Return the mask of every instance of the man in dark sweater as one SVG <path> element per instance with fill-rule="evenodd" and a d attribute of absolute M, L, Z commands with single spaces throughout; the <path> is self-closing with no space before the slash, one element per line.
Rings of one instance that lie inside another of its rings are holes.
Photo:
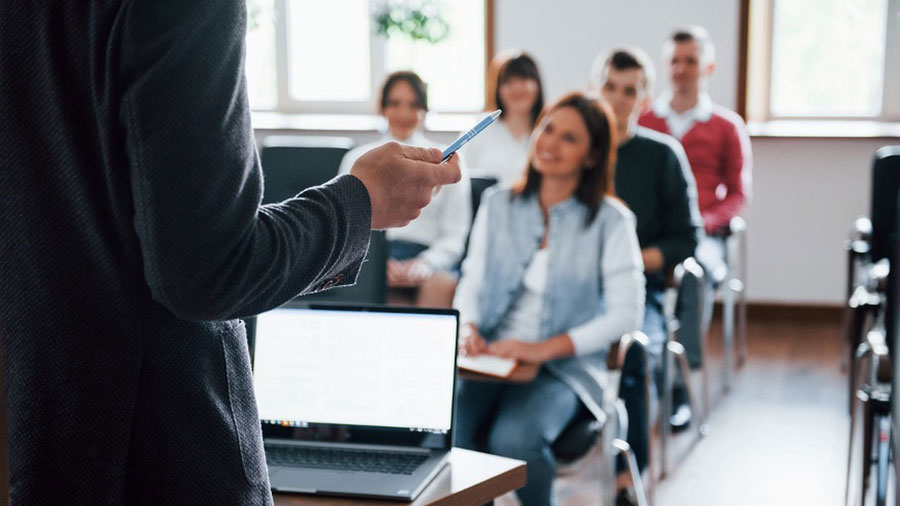
<path fill-rule="evenodd" d="M 675 139 L 637 126 L 637 119 L 649 100 L 648 88 L 652 69 L 646 56 L 638 49 L 622 48 L 597 59 L 592 74 L 591 85 L 599 91 L 612 108 L 616 117 L 619 142 L 615 172 L 615 192 L 637 216 L 637 233 L 644 263 L 647 286 L 646 306 L 643 330 L 649 337 L 652 362 L 658 367 L 666 334 L 666 325 L 663 313 L 663 294 L 667 274 L 678 263 L 693 255 L 703 228 L 702 220 L 698 210 L 696 189 L 687 159 L 681 147 Z M 646 449 L 638 443 L 636 451 L 639 455 Z"/>
<path fill-rule="evenodd" d="M 440 152 L 391 144 L 362 156 L 349 174 L 278 204 L 261 206 L 262 180 L 251 127 L 244 76 L 245 2 L 111 0 L 104 3 L 12 0 L 0 3 L 0 232 L 0 334 L 4 350 L 12 505 L 271 505 L 271 501 L 242 317 L 271 309 L 304 292 L 354 282 L 372 229 L 405 225 L 428 203 L 434 187 L 460 179 L 458 163 L 439 166 Z"/>

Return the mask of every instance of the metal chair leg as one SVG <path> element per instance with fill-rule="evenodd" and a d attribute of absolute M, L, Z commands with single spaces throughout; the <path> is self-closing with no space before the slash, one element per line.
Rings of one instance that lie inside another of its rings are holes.
<path fill-rule="evenodd" d="M 867 403 L 867 394 L 860 389 L 864 377 L 868 375 L 866 364 L 871 354 L 871 349 L 865 341 L 858 346 L 854 359 L 855 366 L 854 369 L 856 373 L 851 379 L 854 394 L 851 409 L 850 429 L 847 459 L 847 472 L 845 492 L 845 505 L 851 505 L 851 495 L 853 491 L 854 469 L 854 450 L 859 421 L 857 415 L 859 403 Z M 863 458 L 863 466 L 866 459 Z"/>
<path fill-rule="evenodd" d="M 734 372 L 734 347 L 735 293 L 731 288 L 732 274 L 730 268 L 724 285 L 723 296 L 723 360 L 724 364 L 723 371 L 723 381 L 724 391 L 727 393 L 731 391 Z"/>
<path fill-rule="evenodd" d="M 693 387 L 691 375 L 691 370 L 689 366 L 683 345 L 678 342 L 669 342 L 667 345 L 668 350 L 675 358 L 677 362 L 684 381 L 687 392 L 689 403 L 694 413 L 697 414 L 696 424 L 698 436 L 702 437 L 706 434 L 701 429 L 705 424 L 705 414 L 701 414 L 698 404 L 698 400 Z"/>
<path fill-rule="evenodd" d="M 649 506 L 644 490 L 643 482 L 640 471 L 638 467 L 636 459 L 629 444 L 624 440 L 616 438 L 612 441 L 612 445 L 618 454 L 624 458 L 627 464 L 629 475 L 631 476 L 633 487 L 632 489 L 639 506 Z"/>
<path fill-rule="evenodd" d="M 739 342 L 739 349 L 738 364 L 743 367 L 748 355 L 747 312 L 747 260 L 748 262 L 746 233 L 744 230 L 739 236 L 739 242 L 738 246 L 739 256 L 738 260 L 740 289 L 738 298 L 737 325 L 737 334 Z"/>
<path fill-rule="evenodd" d="M 657 425 L 660 436 L 660 480 L 664 479 L 668 473 L 669 465 L 669 441 L 671 437 L 671 427 L 669 421 L 669 417 L 673 407 L 672 388 L 673 384 L 672 377 L 674 362 L 672 355 L 665 346 L 662 352 L 661 363 L 662 373 L 662 389 L 657 417 Z M 670 330 L 670 337 L 668 343 L 674 342 L 671 336 L 672 330 Z M 676 321 L 672 327 L 677 328 L 677 323 Z"/>

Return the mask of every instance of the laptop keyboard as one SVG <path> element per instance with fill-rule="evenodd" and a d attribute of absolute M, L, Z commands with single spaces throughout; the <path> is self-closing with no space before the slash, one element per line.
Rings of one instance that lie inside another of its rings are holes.
<path fill-rule="evenodd" d="M 282 466 L 372 472 L 410 475 L 422 464 L 428 459 L 428 455 L 357 450 L 345 450 L 288 446 L 280 446 L 268 445 L 265 449 L 268 464 Z"/>

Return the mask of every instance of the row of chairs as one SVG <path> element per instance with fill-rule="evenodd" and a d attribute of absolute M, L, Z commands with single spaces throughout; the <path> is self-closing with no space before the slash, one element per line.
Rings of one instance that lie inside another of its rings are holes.
<path fill-rule="evenodd" d="M 646 480 L 642 476 L 628 442 L 629 430 L 642 432 L 648 441 L 652 441 L 651 427 L 629 427 L 628 412 L 637 409 L 649 410 L 652 375 L 648 369 L 647 338 L 641 331 L 627 334 L 610 350 L 608 364 L 608 401 L 604 407 L 608 417 L 599 422 L 585 409 L 564 431 L 552 447 L 564 470 L 573 467 L 587 455 L 598 453 L 603 456 L 600 484 L 601 494 L 611 501 L 617 458 L 631 476 L 638 505 L 647 505 L 652 498 L 657 474 L 661 479 L 668 473 L 672 459 L 669 451 L 671 435 L 667 414 L 671 411 L 671 388 L 677 366 L 688 387 L 688 394 L 696 419 L 694 423 L 698 441 L 706 432 L 706 421 L 710 408 L 710 387 L 706 356 L 708 328 L 704 328 L 701 310 L 690 313 L 697 321 L 683 321 L 684 315 L 675 315 L 674 306 L 688 303 L 698 308 L 704 308 L 704 270 L 692 257 L 676 267 L 667 298 L 673 302 L 667 305 L 668 334 L 663 365 L 663 397 L 654 429 L 659 437 L 658 450 L 651 444 L 651 457 Z M 261 161 L 265 175 L 264 202 L 277 202 L 293 196 L 308 187 L 325 183 L 336 175 L 342 158 L 354 145 L 351 139 L 326 137 L 294 137 L 272 136 L 262 142 Z M 714 280 L 723 290 L 725 364 L 721 383 L 723 392 L 731 387 L 734 363 L 742 363 L 746 355 L 746 311 L 742 270 L 729 269 Z M 302 296 L 310 302 L 357 303 L 383 304 L 386 300 L 385 268 L 387 256 L 386 241 L 382 232 L 374 232 L 366 262 L 354 287 Z M 742 258 L 745 224 L 738 218 L 733 223 L 727 243 L 728 265 L 734 265 L 735 258 Z M 490 178 L 471 178 L 473 217 L 484 191 L 497 182 Z M 642 406 L 626 406 L 618 394 L 625 383 L 643 390 Z M 691 353 L 686 353 L 684 343 L 689 340 Z M 658 473 L 653 471 L 655 460 Z M 682 329 L 692 329 L 688 334 Z"/>
<path fill-rule="evenodd" d="M 849 271 L 848 300 L 845 316 L 846 345 L 851 354 L 849 361 L 850 411 L 851 419 L 845 494 L 845 502 L 848 506 L 867 504 L 870 496 L 878 506 L 886 505 L 890 454 L 889 442 L 891 438 L 890 418 L 891 382 L 892 371 L 885 326 L 887 281 L 890 268 L 888 259 L 871 262 L 869 242 L 872 224 L 866 219 L 859 219 L 854 224 L 853 237 L 848 243 Z M 874 462 L 876 471 L 874 483 L 871 474 Z"/>
<path fill-rule="evenodd" d="M 893 461 L 898 442 L 895 436 L 898 421 L 897 408 L 892 395 L 898 378 L 892 370 L 900 332 L 897 312 L 900 307 L 896 262 L 900 261 L 900 196 L 900 146 L 881 148 L 876 154 L 872 174 L 871 216 L 858 218 L 852 225 L 849 239 L 844 243 L 847 254 L 847 283 L 844 325 L 846 356 L 844 362 L 848 369 L 850 427 L 844 503 L 849 506 L 875 505 L 881 506 L 900 499 L 897 494 L 898 470 Z"/>

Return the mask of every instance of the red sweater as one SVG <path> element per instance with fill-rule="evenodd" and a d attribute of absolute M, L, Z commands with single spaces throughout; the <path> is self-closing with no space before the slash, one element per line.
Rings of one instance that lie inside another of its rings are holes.
<path fill-rule="evenodd" d="M 707 233 L 716 233 L 727 227 L 731 219 L 742 211 L 750 195 L 751 171 L 751 158 L 750 141 L 741 118 L 735 113 L 716 105 L 708 121 L 696 121 L 680 140 L 689 160 L 698 190 L 698 202 Z M 639 124 L 666 134 L 670 132 L 665 118 L 656 115 L 651 107 L 640 116 Z"/>

